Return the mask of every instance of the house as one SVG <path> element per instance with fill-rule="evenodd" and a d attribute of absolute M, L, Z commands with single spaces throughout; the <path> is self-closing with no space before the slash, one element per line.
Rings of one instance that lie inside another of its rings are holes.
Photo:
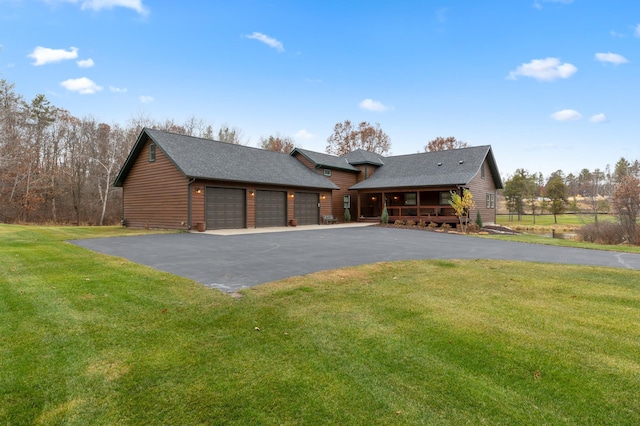
<path fill-rule="evenodd" d="M 359 149 L 341 157 L 297 148 L 287 154 L 144 128 L 139 136 L 113 185 L 123 188 L 123 223 L 135 227 L 178 229 L 194 229 L 255 228 L 275 226 L 321 224 L 323 215 L 331 215 L 343 221 L 345 208 L 349 209 L 352 219 L 378 221 L 385 203 L 391 221 L 398 219 L 443 223 L 457 223 L 448 203 L 450 192 L 468 188 L 473 194 L 484 223 L 495 223 L 495 194 L 502 184 L 491 147 L 484 146 L 437 152 L 387 157 Z"/>

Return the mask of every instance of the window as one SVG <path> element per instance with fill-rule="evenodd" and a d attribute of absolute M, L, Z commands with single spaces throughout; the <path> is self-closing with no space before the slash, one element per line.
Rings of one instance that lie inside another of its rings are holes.
<path fill-rule="evenodd" d="M 485 177 L 485 170 L 484 163 L 481 168 L 481 178 L 484 179 Z"/>
<path fill-rule="evenodd" d="M 494 209 L 495 207 L 495 198 L 494 194 L 490 193 L 487 193 L 486 196 L 486 208 L 489 209 Z"/>
<path fill-rule="evenodd" d="M 451 193 L 447 191 L 448 192 L 440 192 L 439 197 L 439 204 L 442 205 L 449 205 L 449 201 L 451 200 Z"/>
<path fill-rule="evenodd" d="M 331 176 L 332 174 L 332 173 L 331 169 L 324 169 L 323 172 L 324 176 Z"/>
<path fill-rule="evenodd" d="M 151 143 L 149 144 L 148 153 L 148 161 L 151 162 L 155 162 L 156 158 L 156 145 L 155 143 Z"/>
<path fill-rule="evenodd" d="M 413 206 L 417 205 L 417 193 L 405 193 L 404 196 L 404 205 L 409 205 Z"/>

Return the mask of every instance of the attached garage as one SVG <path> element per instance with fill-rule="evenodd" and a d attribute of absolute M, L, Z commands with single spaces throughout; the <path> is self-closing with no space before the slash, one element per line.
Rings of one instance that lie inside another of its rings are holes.
<path fill-rule="evenodd" d="M 319 224 L 319 197 L 318 193 L 300 192 L 296 192 L 294 196 L 294 217 L 296 218 L 299 225 L 315 225 Z"/>
<path fill-rule="evenodd" d="M 285 191 L 257 190 L 255 197 L 255 211 L 256 227 L 270 227 L 287 226 L 287 192 Z"/>
<path fill-rule="evenodd" d="M 206 214 L 206 229 L 237 229 L 246 227 L 246 194 L 245 189 L 212 187 L 206 187 L 206 194 L 205 208 Z"/>

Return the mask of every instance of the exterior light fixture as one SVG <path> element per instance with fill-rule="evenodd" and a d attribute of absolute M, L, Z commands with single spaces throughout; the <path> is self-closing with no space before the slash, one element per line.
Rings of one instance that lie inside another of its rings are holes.
<path fill-rule="evenodd" d="M 322 195 L 321 198 L 323 200 L 327 199 L 326 198 L 326 195 Z"/>
<path fill-rule="evenodd" d="M 249 195 L 252 196 L 256 195 L 255 194 L 255 191 L 251 190 L 250 192 L 249 190 Z"/>
<path fill-rule="evenodd" d="M 195 187 L 195 193 L 197 194 L 201 194 L 202 192 L 202 188 L 200 187 Z"/>

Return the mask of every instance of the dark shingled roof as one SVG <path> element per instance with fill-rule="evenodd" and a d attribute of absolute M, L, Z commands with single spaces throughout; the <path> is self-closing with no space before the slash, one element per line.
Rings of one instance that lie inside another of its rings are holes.
<path fill-rule="evenodd" d="M 157 145 L 186 177 L 237 182 L 268 184 L 287 186 L 326 189 L 339 189 L 334 183 L 322 175 L 315 173 L 293 157 L 287 154 L 239 145 L 171 133 L 145 128 L 141 133 L 135 145 L 115 181 L 114 186 L 121 186 L 146 141 L 145 134 Z"/>
<path fill-rule="evenodd" d="M 369 178 L 350 187 L 351 190 L 409 187 L 464 185 L 468 184 L 479 172 L 486 157 L 497 188 L 502 188 L 503 186 L 490 146 L 479 146 L 459 149 L 397 156 L 384 157 L 384 164 Z"/>
<path fill-rule="evenodd" d="M 359 170 L 351 165 L 344 157 L 338 157 L 330 154 L 320 153 L 300 148 L 296 148 L 291 152 L 292 157 L 297 151 L 311 162 L 318 167 L 321 167 L 333 169 L 339 169 L 358 172 Z"/>
<path fill-rule="evenodd" d="M 360 164 L 370 164 L 380 166 L 384 165 L 384 156 L 368 151 L 361 149 L 357 149 L 343 156 L 349 163 L 353 165 Z"/>

